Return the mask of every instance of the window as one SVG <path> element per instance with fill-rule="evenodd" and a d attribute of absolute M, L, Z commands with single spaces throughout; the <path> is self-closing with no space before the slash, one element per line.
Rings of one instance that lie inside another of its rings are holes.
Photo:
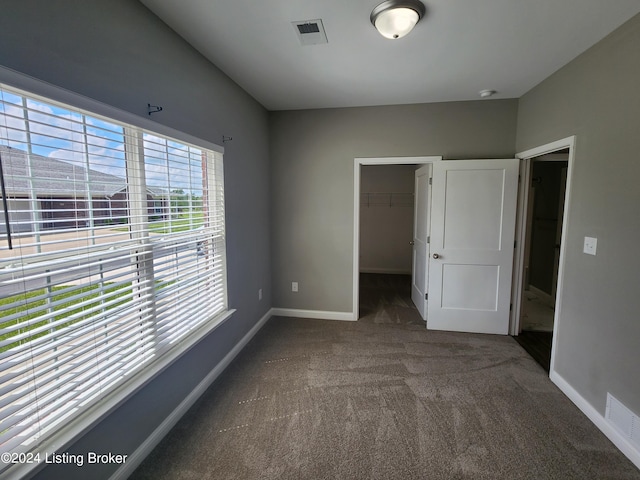
<path fill-rule="evenodd" d="M 38 452 L 58 431 L 59 426 L 78 420 L 111 393 L 142 380 L 160 360 L 168 358 L 195 332 L 210 329 L 227 317 L 222 153 L 80 110 L 0 85 L 0 175 L 3 209 L 0 213 L 0 447 L 1 452 Z"/>

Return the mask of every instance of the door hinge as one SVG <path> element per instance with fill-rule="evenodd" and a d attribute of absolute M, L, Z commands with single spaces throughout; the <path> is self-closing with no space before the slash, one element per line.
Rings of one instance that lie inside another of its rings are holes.
<path fill-rule="evenodd" d="M 427 240 L 426 243 L 429 244 L 430 242 L 430 236 L 427 236 Z"/>
<path fill-rule="evenodd" d="M 428 300 L 428 293 L 425 293 L 425 300 Z"/>
<path fill-rule="evenodd" d="M 514 304 L 510 303 L 510 311 L 514 310 L 513 309 L 513 305 Z"/>
<path fill-rule="evenodd" d="M 428 183 L 430 185 L 432 185 L 432 179 L 433 181 L 432 177 L 430 177 Z"/>
<path fill-rule="evenodd" d="M 514 249 L 517 248 L 517 240 L 515 240 L 514 243 Z"/>

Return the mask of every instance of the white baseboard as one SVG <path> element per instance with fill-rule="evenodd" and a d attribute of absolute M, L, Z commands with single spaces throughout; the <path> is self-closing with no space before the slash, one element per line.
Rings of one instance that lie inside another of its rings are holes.
<path fill-rule="evenodd" d="M 254 326 L 213 369 L 189 394 L 134 452 L 127 457 L 127 461 L 110 477 L 110 480 L 124 480 L 130 476 L 133 472 L 159 443 L 196 401 L 218 377 L 267 321 L 272 315 L 272 310 L 269 310 Z"/>
<path fill-rule="evenodd" d="M 306 310 L 298 309 L 276 308 L 272 308 L 272 316 L 296 317 L 312 319 L 338 320 L 341 321 L 356 321 L 355 315 L 351 312 L 338 312 L 326 311 Z"/>
<path fill-rule="evenodd" d="M 560 389 L 607 437 L 636 467 L 640 469 L 640 451 L 612 425 L 583 397 L 562 377 L 557 372 L 553 371 L 550 374 L 550 378 Z"/>

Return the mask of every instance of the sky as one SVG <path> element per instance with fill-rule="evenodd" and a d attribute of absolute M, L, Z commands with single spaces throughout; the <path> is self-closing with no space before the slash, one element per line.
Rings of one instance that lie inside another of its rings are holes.
<path fill-rule="evenodd" d="M 90 169 L 126 178 L 125 138 L 125 127 L 119 124 L 53 105 L 42 101 L 26 98 L 5 89 L 0 89 L 0 143 L 28 152 L 29 137 L 32 153 L 74 164 L 86 168 L 88 160 Z M 169 191 L 181 190 L 196 196 L 202 196 L 202 150 L 168 139 L 145 132 L 143 138 L 146 185 Z"/>

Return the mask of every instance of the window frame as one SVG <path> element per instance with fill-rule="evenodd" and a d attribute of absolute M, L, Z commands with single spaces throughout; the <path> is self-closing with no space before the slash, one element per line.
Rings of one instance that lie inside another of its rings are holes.
<path fill-rule="evenodd" d="M 39 443 L 35 451 L 43 452 L 62 451 L 140 390 L 185 354 L 196 344 L 224 323 L 232 316 L 235 310 L 228 308 L 226 246 L 222 258 L 222 287 L 224 291 L 224 308 L 220 313 L 197 326 L 184 335 L 168 349 L 163 349 L 160 354 L 143 366 L 138 371 L 122 381 L 106 395 L 72 420 L 62 428 L 58 428 Z M 31 97 L 50 103 L 60 103 L 98 117 L 102 117 L 137 128 L 139 132 L 149 132 L 190 144 L 211 151 L 220 156 L 224 155 L 224 148 L 218 145 L 171 128 L 148 119 L 49 84 L 6 68 L 0 66 L 0 85 L 23 91 Z M 43 461 L 39 464 L 15 464 L 0 471 L 0 478 L 11 477 L 15 475 L 22 476 L 44 465 Z M 126 162 L 137 162 L 137 168 L 143 168 L 144 157 L 133 159 L 128 156 Z M 219 214 L 225 217 L 225 209 L 222 203 L 222 210 Z M 224 177 L 219 182 L 224 187 Z M 224 162 L 222 158 L 213 162 Z M 223 237 L 227 235 L 223 227 Z M 140 210 L 147 210 L 146 205 Z"/>

